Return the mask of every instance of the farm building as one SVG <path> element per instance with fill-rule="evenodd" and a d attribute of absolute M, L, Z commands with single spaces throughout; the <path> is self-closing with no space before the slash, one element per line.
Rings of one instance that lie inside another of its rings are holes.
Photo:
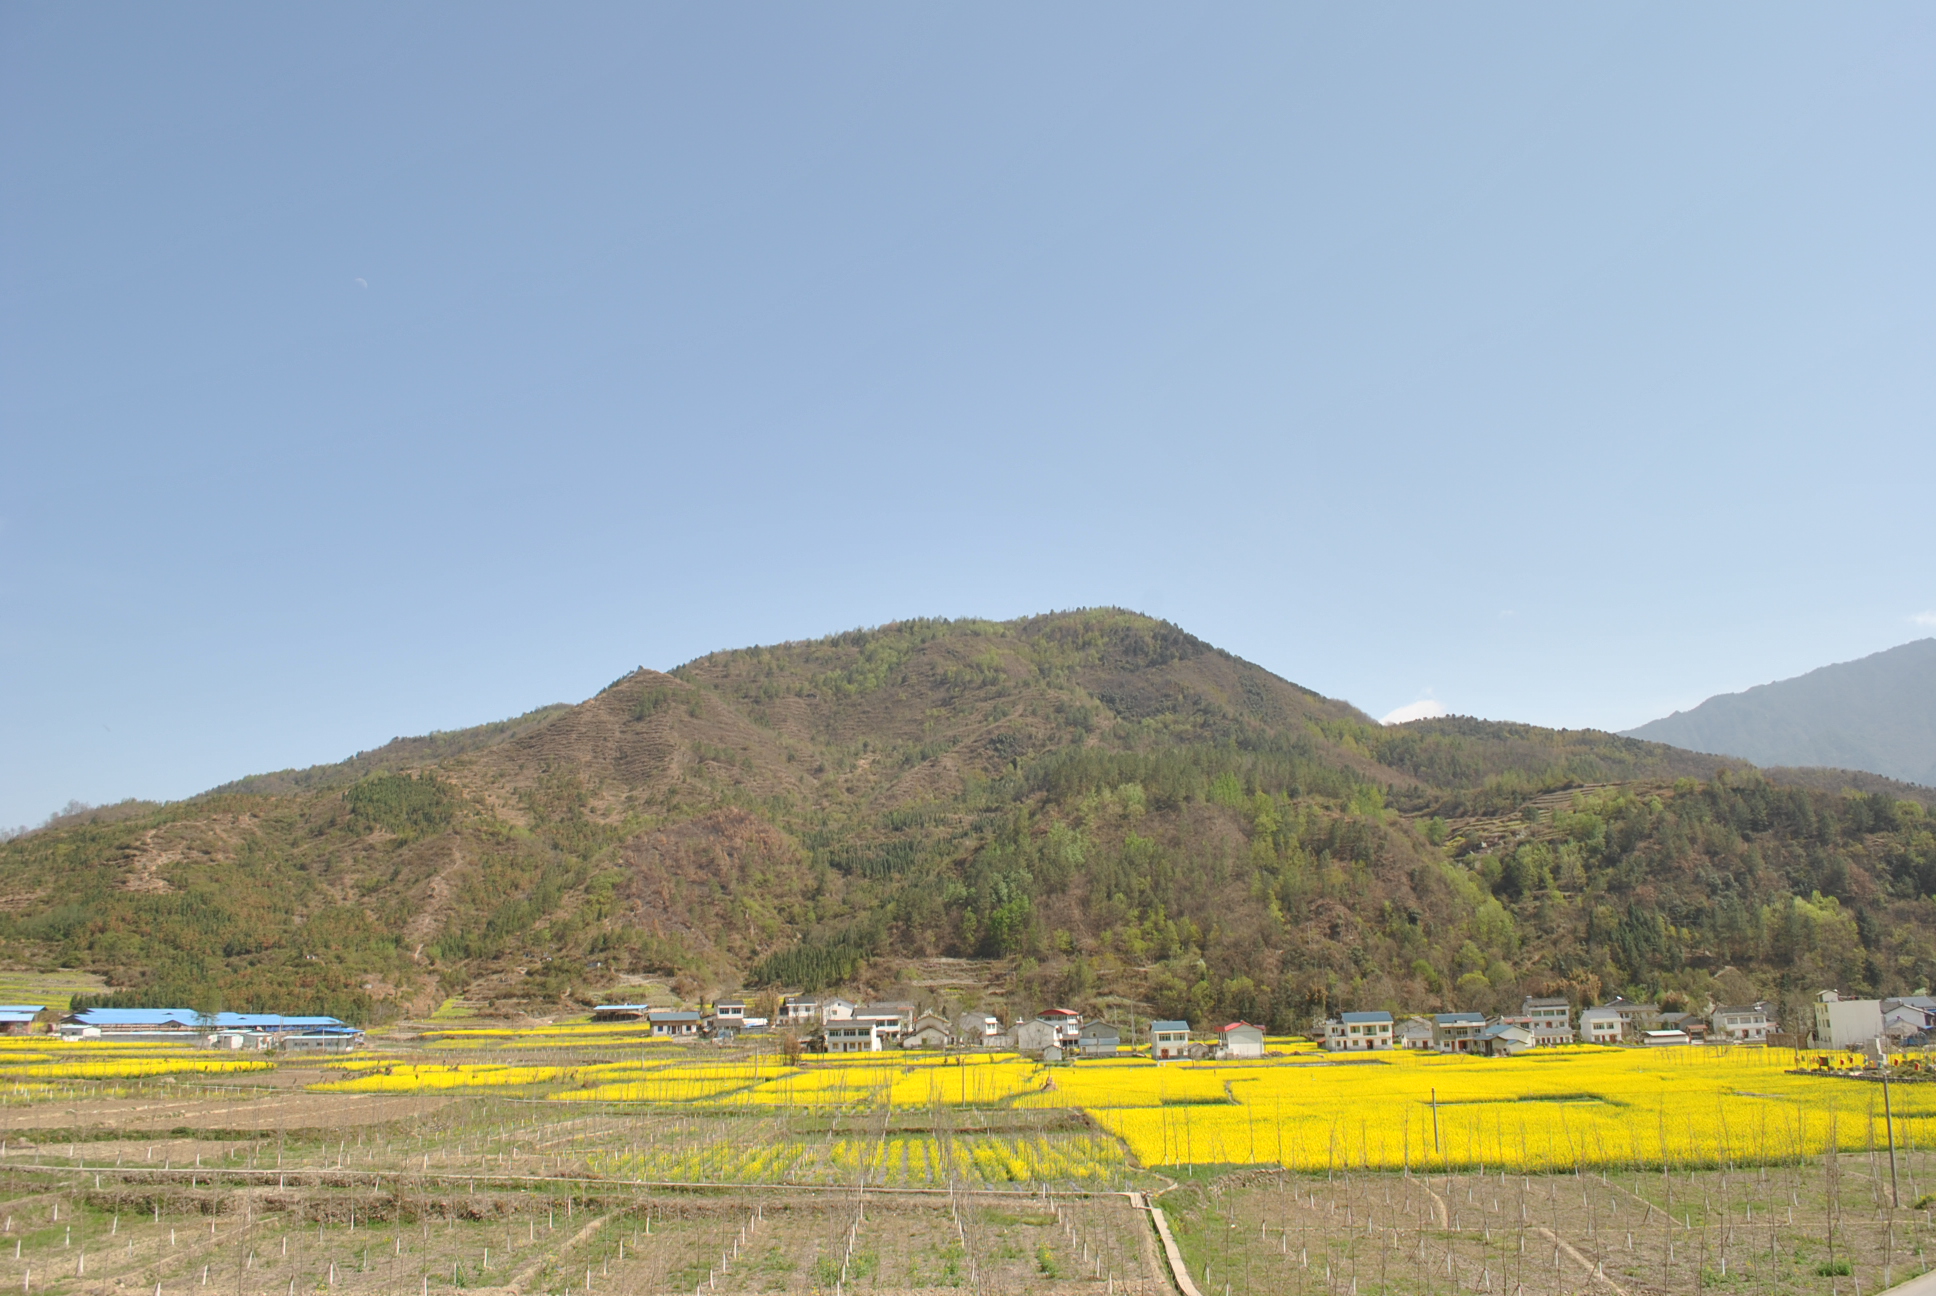
<path fill-rule="evenodd" d="M 1261 1027 L 1242 1022 L 1233 1022 L 1219 1029 L 1217 1055 L 1222 1058 L 1237 1059 L 1261 1059 L 1264 1055 L 1264 1033 Z"/>
<path fill-rule="evenodd" d="M 1151 1056 L 1159 1060 L 1184 1057 L 1188 1055 L 1190 1026 L 1187 1021 L 1154 1021 L 1151 1025 Z"/>
<path fill-rule="evenodd" d="M 361 1033 L 335 1017 L 223 1012 L 208 1017 L 192 1009 L 90 1009 L 68 1015 L 62 1023 L 61 1034 L 68 1038 L 185 1040 L 226 1034 L 255 1035 L 274 1041 L 317 1032 L 351 1032 L 360 1037 Z"/>
<path fill-rule="evenodd" d="M 883 1043 L 897 1043 L 913 1029 L 917 1013 L 916 1007 L 911 1003 L 897 1001 L 867 1004 L 853 1009 L 850 1020 L 871 1022 L 878 1026 Z"/>
<path fill-rule="evenodd" d="M 1076 1045 L 1079 1055 L 1085 1057 L 1113 1057 L 1120 1053 L 1122 1040 L 1120 1028 L 1105 1022 L 1092 1022 L 1082 1026 L 1079 1031 Z"/>
<path fill-rule="evenodd" d="M 649 1004 L 604 1004 L 593 1008 L 592 1019 L 596 1022 L 623 1022 L 644 1020 L 652 1010 Z"/>
<path fill-rule="evenodd" d="M 1657 1004 L 1639 1003 L 1622 996 L 1617 996 L 1603 1006 L 1618 1013 L 1621 1020 L 1623 1039 L 1637 1040 L 1644 1031 L 1659 1028 L 1661 1012 Z"/>
<path fill-rule="evenodd" d="M 35 1020 L 41 1012 L 45 1011 L 45 1005 L 0 1005 L 0 1034 L 25 1034 L 30 1032 Z"/>
<path fill-rule="evenodd" d="M 1643 1032 L 1640 1042 L 1649 1047 L 1670 1046 L 1685 1046 L 1691 1043 L 1690 1037 L 1685 1031 L 1677 1029 L 1651 1029 Z"/>

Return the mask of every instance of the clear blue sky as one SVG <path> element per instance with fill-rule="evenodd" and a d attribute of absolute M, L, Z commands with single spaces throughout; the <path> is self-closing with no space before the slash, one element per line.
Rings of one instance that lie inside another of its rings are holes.
<path fill-rule="evenodd" d="M 247 772 L 335 759 L 388 739 L 586 697 L 631 667 L 916 615 L 1003 617 L 1094 603 L 1139 607 L 1375 716 L 1428 697 L 1458 713 L 1623 728 L 1703 698 L 1930 634 L 1936 584 L 1936 11 L 1925 5 L 1354 6 L 13 5 L 0 13 L 0 824 L 36 821 L 68 798 L 177 797 Z"/>

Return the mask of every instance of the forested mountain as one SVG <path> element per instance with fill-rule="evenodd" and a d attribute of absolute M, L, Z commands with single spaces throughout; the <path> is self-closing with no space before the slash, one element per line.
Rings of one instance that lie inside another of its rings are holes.
<path fill-rule="evenodd" d="M 1936 638 L 1919 640 L 1854 661 L 1823 667 L 1798 677 L 1710 698 L 1689 711 L 1676 713 L 1629 731 L 1629 735 L 1698 751 L 1729 754 L 1766 766 L 1819 766 L 1866 771 L 1919 785 L 1936 786 Z"/>
<path fill-rule="evenodd" d="M 668 673 L 638 669 L 584 703 L 432 740 L 401 741 L 336 767 L 248 779 L 183 803 L 75 818 L 0 846 L 0 955 L 24 965 L 92 968 L 137 1000 L 334 1011 L 369 1020 L 425 1010 L 447 993 L 545 1011 L 622 992 L 624 981 L 664 977 L 688 995 L 758 986 L 838 987 L 1021 1010 L 1055 1001 L 1293 1027 L 1336 1007 L 1500 1006 L 1530 992 L 1801 996 L 1821 985 L 1888 992 L 1936 981 L 1936 843 L 1917 790 L 1790 786 L 1745 764 L 1633 739 L 1452 718 L 1387 728 L 1157 620 L 1103 609 L 999 623 L 924 621 L 700 658 Z"/>

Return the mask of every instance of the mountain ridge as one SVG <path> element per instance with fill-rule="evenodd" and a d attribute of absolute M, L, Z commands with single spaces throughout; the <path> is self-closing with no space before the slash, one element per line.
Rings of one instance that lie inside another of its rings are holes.
<path fill-rule="evenodd" d="M 1936 785 L 1936 638 L 1925 638 L 1847 662 L 1831 664 L 1798 676 L 1708 698 L 1697 706 L 1625 731 L 1625 735 L 1748 759 L 1761 766 L 1850 768 L 1924 786 Z"/>
<path fill-rule="evenodd" d="M 1936 854 L 1921 802 L 1886 788 L 1798 787 L 1745 764 L 1615 735 L 1448 717 L 1388 727 L 1161 622 L 1117 609 L 1091 609 L 1002 622 L 921 620 L 700 657 L 670 671 L 634 670 L 583 702 L 427 740 L 399 740 L 335 765 L 238 780 L 187 801 L 61 825 L 0 846 L 0 957 L 25 966 L 86 966 L 135 999 L 329 1011 L 370 1020 L 424 1012 L 446 995 L 552 1012 L 654 977 L 688 996 L 777 984 L 923 997 L 921 967 L 969 969 L 950 1001 L 1015 1009 L 1057 1000 L 1295 1028 L 1328 1007 L 1509 1006 L 1523 992 L 1801 995 L 1819 982 L 1890 987 L 1936 977 L 1936 935 L 1919 906 L 1936 888 Z"/>

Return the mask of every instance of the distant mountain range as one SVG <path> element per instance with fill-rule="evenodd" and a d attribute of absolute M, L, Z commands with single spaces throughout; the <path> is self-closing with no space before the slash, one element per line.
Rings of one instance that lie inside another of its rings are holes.
<path fill-rule="evenodd" d="M 1698 751 L 1735 756 L 1763 766 L 1822 766 L 1862 770 L 1921 785 L 1936 785 L 1936 637 L 1913 642 L 1854 661 L 1827 666 L 1798 677 L 1710 698 L 1698 706 L 1626 731 L 1628 736 Z"/>

